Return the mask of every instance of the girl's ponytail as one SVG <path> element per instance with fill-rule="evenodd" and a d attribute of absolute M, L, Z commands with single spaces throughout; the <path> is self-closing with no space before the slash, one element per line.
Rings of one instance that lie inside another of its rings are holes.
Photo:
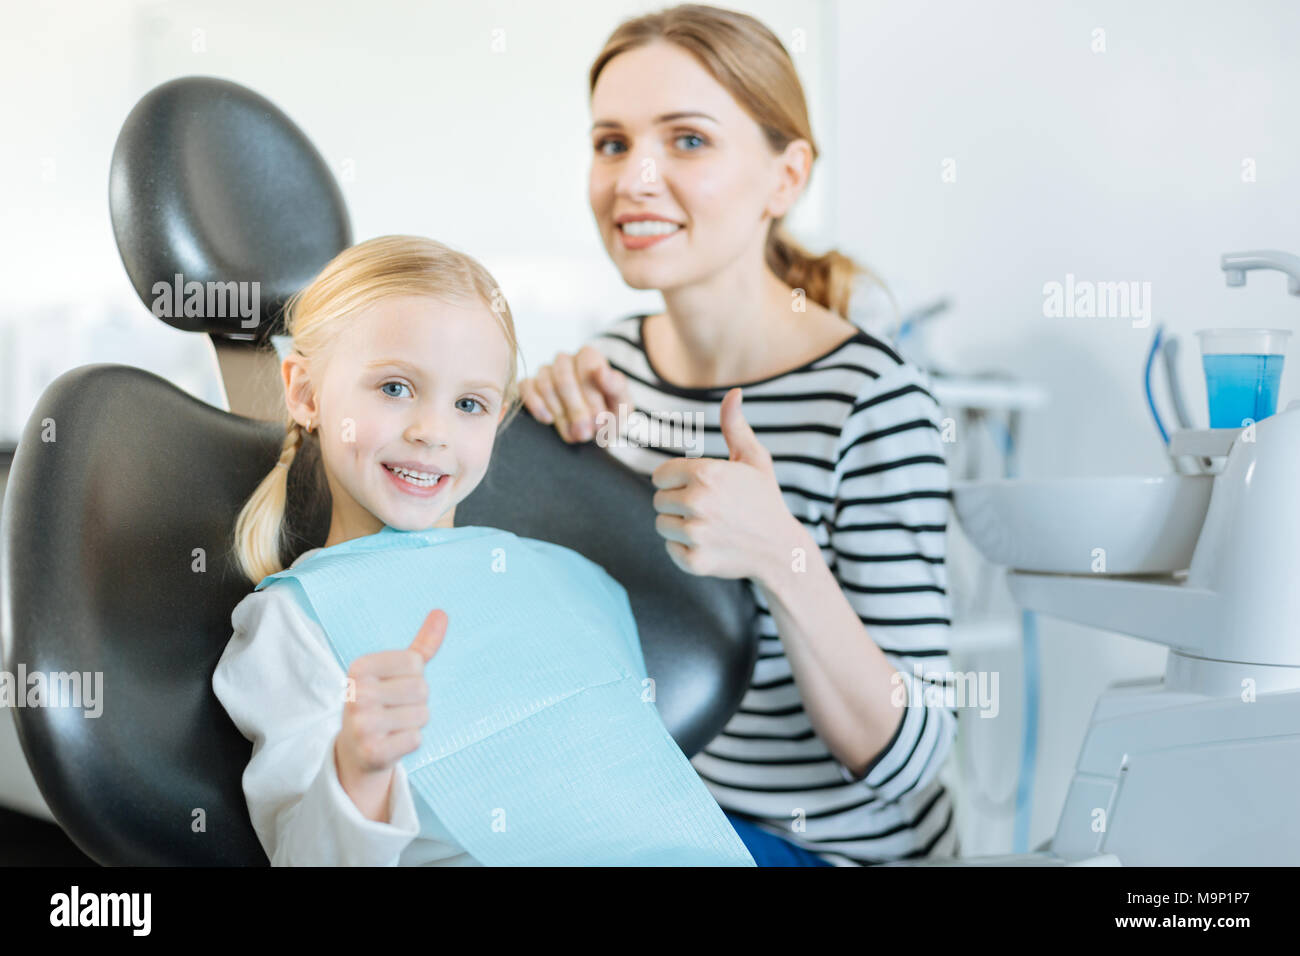
<path fill-rule="evenodd" d="M 282 446 L 281 453 L 276 464 L 262 480 L 245 504 L 238 517 L 235 528 L 235 554 L 245 575 L 255 584 L 272 574 L 285 568 L 282 555 L 289 472 L 298 452 L 304 443 L 307 432 L 301 424 L 290 420 Z"/>

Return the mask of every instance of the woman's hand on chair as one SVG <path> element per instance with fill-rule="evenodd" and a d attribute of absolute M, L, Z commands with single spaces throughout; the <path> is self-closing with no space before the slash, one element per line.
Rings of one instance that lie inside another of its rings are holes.
<path fill-rule="evenodd" d="M 599 417 L 603 411 L 618 417 L 621 404 L 631 411 L 632 403 L 626 376 L 611 367 L 603 354 L 593 346 L 587 345 L 574 355 L 559 352 L 551 364 L 541 366 L 533 377 L 525 379 L 520 383 L 521 397 L 524 405 L 535 418 L 549 424 L 554 424 L 562 439 L 570 443 L 595 438 L 602 421 Z"/>
<path fill-rule="evenodd" d="M 346 699 L 341 729 L 335 740 L 334 757 L 340 784 L 366 818 L 388 823 L 389 792 L 398 760 L 421 745 L 421 731 L 428 720 L 428 686 L 422 672 L 440 646 L 447 630 L 447 614 L 436 609 L 427 616 L 411 645 L 403 650 L 382 651 L 356 657 L 349 668 Z"/>

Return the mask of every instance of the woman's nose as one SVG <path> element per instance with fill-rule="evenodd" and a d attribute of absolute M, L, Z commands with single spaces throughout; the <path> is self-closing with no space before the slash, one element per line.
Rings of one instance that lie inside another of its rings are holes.
<path fill-rule="evenodd" d="M 637 197 L 653 195 L 662 189 L 662 180 L 661 157 L 649 147 L 636 150 L 630 150 L 626 156 L 618 175 L 617 188 L 619 193 L 624 196 Z"/>

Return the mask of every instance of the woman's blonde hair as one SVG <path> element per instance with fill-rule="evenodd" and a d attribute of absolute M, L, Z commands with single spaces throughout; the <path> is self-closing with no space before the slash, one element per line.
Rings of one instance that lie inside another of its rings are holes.
<path fill-rule="evenodd" d="M 630 19 L 616 27 L 589 72 L 589 95 L 593 93 L 601 70 L 618 54 L 664 39 L 690 52 L 759 125 L 774 153 L 780 153 L 792 140 L 803 139 L 811 145 L 814 162 L 819 154 L 811 130 L 803 89 L 790 56 L 776 36 L 758 20 L 746 14 L 705 5 L 685 4 Z M 880 281 L 867 269 L 834 249 L 817 257 L 804 248 L 784 230 L 782 215 L 770 223 L 764 256 L 774 274 L 821 305 L 846 318 L 856 273 L 876 283 Z"/>
<path fill-rule="evenodd" d="M 497 428 L 500 433 L 520 409 L 517 366 L 520 358 L 511 311 L 495 280 L 475 259 L 428 238 L 397 235 L 381 237 L 362 242 L 340 253 L 303 289 L 290 298 L 285 307 L 285 326 L 294 350 L 303 356 L 311 369 L 322 369 L 339 337 L 356 314 L 385 297 L 423 295 L 458 304 L 481 302 L 496 315 L 509 346 L 510 362 L 503 401 L 508 411 Z M 293 418 L 286 403 L 284 411 L 285 434 L 279 459 L 248 499 L 238 517 L 235 529 L 235 554 L 243 572 L 254 583 L 286 567 L 282 556 L 290 469 L 299 451 L 316 446 L 311 462 L 315 490 L 323 489 L 317 431 L 310 433 Z"/>

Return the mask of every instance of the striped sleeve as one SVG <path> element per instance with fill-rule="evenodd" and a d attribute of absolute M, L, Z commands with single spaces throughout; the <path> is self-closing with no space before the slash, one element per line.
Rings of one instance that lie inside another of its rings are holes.
<path fill-rule="evenodd" d="M 910 362 L 866 383 L 846 419 L 836 452 L 833 520 L 829 536 L 835 575 L 869 635 L 897 670 L 894 698 L 902 707 L 906 689 L 906 707 L 893 737 L 860 778 L 851 777 L 847 768 L 840 768 L 847 779 L 861 779 L 888 802 L 925 787 L 939 772 L 955 738 L 957 719 L 949 695 L 924 688 L 944 688 L 952 681 L 948 659 L 950 607 L 946 586 L 945 545 L 951 488 L 941 439 L 939 406 L 928 389 L 928 377 Z"/>

